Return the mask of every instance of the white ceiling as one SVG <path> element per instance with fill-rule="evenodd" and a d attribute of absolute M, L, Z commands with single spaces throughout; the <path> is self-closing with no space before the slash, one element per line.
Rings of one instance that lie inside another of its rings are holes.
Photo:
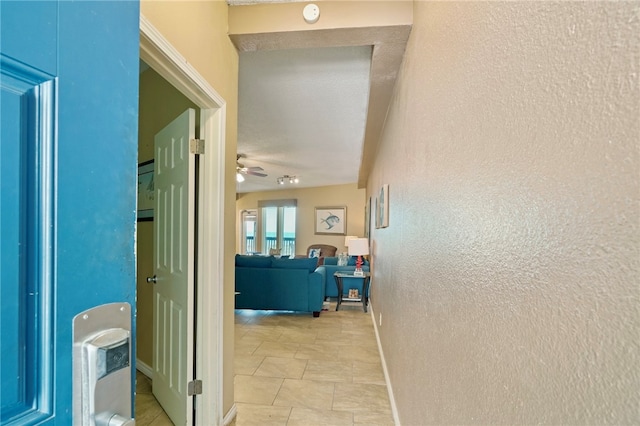
<path fill-rule="evenodd" d="M 238 193 L 292 188 L 293 184 L 277 185 L 276 178 L 283 175 L 298 176 L 299 182 L 295 187 L 310 187 L 351 183 L 357 183 L 362 154 L 369 97 L 372 46 L 349 46 L 342 47 L 304 48 L 280 50 L 262 50 L 240 53 L 239 70 L 238 153 L 246 156 L 239 161 L 247 167 L 258 166 L 263 168 L 268 177 L 246 176 L 246 181 L 237 184 Z"/>
<path fill-rule="evenodd" d="M 241 162 L 247 167 L 261 166 L 269 176 L 264 178 L 250 176 L 236 188 L 239 193 L 285 188 L 289 185 L 278 186 L 275 178 L 285 175 L 298 176 L 298 187 L 307 187 L 351 183 L 364 187 L 375 161 L 377 149 L 412 24 L 413 1 L 334 1 L 318 3 L 321 18 L 315 23 L 305 23 L 303 17 L 305 3 L 288 0 L 227 0 L 229 4 L 229 37 L 239 53 L 238 153 L 246 156 Z"/>

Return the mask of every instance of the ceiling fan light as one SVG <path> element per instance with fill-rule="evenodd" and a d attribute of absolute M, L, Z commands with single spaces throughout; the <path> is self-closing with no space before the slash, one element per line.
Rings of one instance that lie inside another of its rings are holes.
<path fill-rule="evenodd" d="M 236 175 L 236 181 L 239 183 L 241 183 L 245 181 L 245 179 L 243 175 L 241 173 L 237 172 Z"/>
<path fill-rule="evenodd" d="M 297 183 L 295 184 L 299 183 L 299 179 L 296 177 L 294 177 L 294 183 Z"/>

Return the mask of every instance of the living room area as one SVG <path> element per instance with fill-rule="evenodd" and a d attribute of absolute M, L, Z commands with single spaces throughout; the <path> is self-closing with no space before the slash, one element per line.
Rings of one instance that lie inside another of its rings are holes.
<path fill-rule="evenodd" d="M 246 212 L 257 212 L 261 203 L 276 202 L 284 200 L 295 200 L 294 235 L 282 235 L 282 242 L 276 249 L 287 248 L 279 254 L 284 256 L 297 255 L 305 255 L 309 246 L 315 244 L 324 244 L 336 247 L 338 253 L 346 251 L 345 243 L 345 236 L 352 236 L 365 237 L 365 216 L 366 194 L 365 189 L 358 189 L 356 183 L 305 188 L 296 187 L 279 190 L 242 193 L 238 193 L 236 199 L 237 224 L 236 253 L 241 254 L 247 254 L 255 252 L 268 255 L 271 246 L 262 248 L 261 244 L 253 245 L 247 244 L 247 236 L 243 227 L 246 223 L 242 216 Z M 332 208 L 340 209 L 344 214 L 341 232 L 330 233 L 325 230 L 316 230 L 315 225 L 316 209 L 326 209 L 331 212 Z M 261 229 L 256 223 L 255 231 L 259 238 Z M 294 237 L 293 245 L 285 240 L 289 240 Z"/>
<path fill-rule="evenodd" d="M 237 208 L 237 230 L 235 268 L 235 305 L 237 309 L 285 310 L 312 312 L 315 317 L 319 316 L 329 298 L 337 298 L 337 283 L 333 275 L 338 271 L 354 273 L 358 257 L 346 245 L 356 237 L 368 253 L 367 226 L 364 190 L 358 189 L 354 184 L 306 188 L 298 188 L 273 191 L 238 193 Z M 350 290 L 363 294 L 364 276 L 360 279 L 347 279 L 346 291 Z M 360 257 L 365 272 L 369 272 L 368 256 Z"/>

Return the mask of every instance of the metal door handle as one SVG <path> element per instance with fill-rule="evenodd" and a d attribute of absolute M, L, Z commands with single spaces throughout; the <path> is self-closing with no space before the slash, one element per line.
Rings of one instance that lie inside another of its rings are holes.
<path fill-rule="evenodd" d="M 153 284 L 157 283 L 157 276 L 155 275 L 152 277 L 147 277 L 146 280 L 148 283 L 155 283 Z"/>
<path fill-rule="evenodd" d="M 125 417 L 117 414 L 105 413 L 101 413 L 95 416 L 95 421 L 97 426 L 135 426 L 135 420 L 130 418 Z"/>

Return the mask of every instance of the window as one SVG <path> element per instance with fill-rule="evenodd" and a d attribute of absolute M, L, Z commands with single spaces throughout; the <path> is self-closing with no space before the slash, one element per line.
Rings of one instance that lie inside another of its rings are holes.
<path fill-rule="evenodd" d="M 285 257 L 295 255 L 296 211 L 296 200 L 271 200 L 259 202 L 261 214 L 260 239 L 261 245 L 261 252 L 267 254 L 273 249 L 275 250 L 280 249 L 280 254 Z"/>
<path fill-rule="evenodd" d="M 257 252 L 256 242 L 257 222 L 257 210 L 244 210 L 241 217 L 242 223 L 242 233 L 241 240 L 242 242 L 240 252 L 244 254 L 252 254 Z"/>

